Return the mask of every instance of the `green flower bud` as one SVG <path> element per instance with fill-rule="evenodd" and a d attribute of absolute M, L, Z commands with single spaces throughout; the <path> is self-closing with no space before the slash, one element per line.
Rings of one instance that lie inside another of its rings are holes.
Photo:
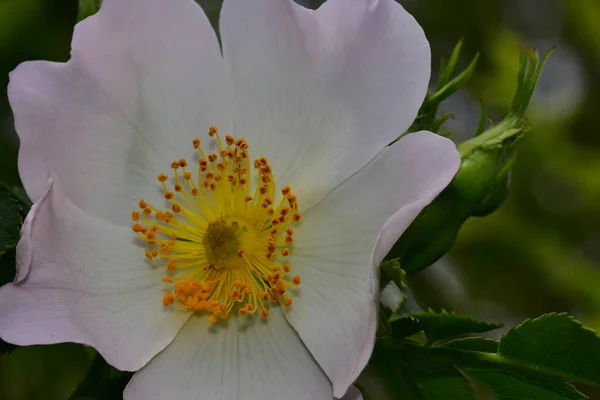
<path fill-rule="evenodd" d="M 462 225 L 470 214 L 470 209 L 453 187 L 448 187 L 429 205 L 421 212 L 393 247 L 386 259 L 398 258 L 403 269 L 407 272 L 415 272 L 432 264 L 451 249 Z"/>
<path fill-rule="evenodd" d="M 462 159 L 461 167 L 451 184 L 461 198 L 469 207 L 471 216 L 485 216 L 496 210 L 504 201 L 508 195 L 510 171 L 515 157 L 514 150 L 504 147 L 496 148 L 478 148 Z"/>
<path fill-rule="evenodd" d="M 536 51 L 527 48 L 521 55 L 517 89 L 512 103 L 504 120 L 486 130 L 487 119 L 484 106 L 475 137 L 461 144 L 457 148 L 461 156 L 461 166 L 453 180 L 445 190 L 429 205 L 421 212 L 393 247 L 386 259 L 397 259 L 402 269 L 408 273 L 424 269 L 436 261 L 452 248 L 462 224 L 471 216 L 481 217 L 490 214 L 503 204 L 509 190 L 510 174 L 515 158 L 515 147 L 520 141 L 529 127 L 524 115 L 544 65 L 552 50 L 540 61 Z M 426 99 L 419 121 L 419 128 L 437 127 L 435 114 L 437 102 L 431 99 L 444 98 L 446 92 L 452 93 L 468 80 L 475 65 L 476 59 L 460 79 L 442 84 L 437 93 Z M 452 56 L 448 71 L 444 70 L 442 75 L 447 82 L 453 70 L 460 47 L 460 42 Z"/>

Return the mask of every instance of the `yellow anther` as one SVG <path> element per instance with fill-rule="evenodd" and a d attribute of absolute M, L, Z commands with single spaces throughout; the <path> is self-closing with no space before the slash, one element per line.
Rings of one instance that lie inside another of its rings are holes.
<path fill-rule="evenodd" d="M 253 199 L 253 197 L 251 196 L 246 196 L 244 200 L 247 203 L 252 201 Z"/>
<path fill-rule="evenodd" d="M 161 182 L 165 182 L 169 179 L 168 178 L 166 175 L 162 174 L 161 174 L 157 176 L 158 181 Z"/>
<path fill-rule="evenodd" d="M 216 153 L 212 153 L 208 155 L 208 161 L 211 162 L 211 163 L 216 161 L 218 157 Z"/>
<path fill-rule="evenodd" d="M 173 272 L 177 266 L 178 263 L 177 260 L 171 260 L 167 265 L 167 271 L 169 272 Z"/>
<path fill-rule="evenodd" d="M 291 188 L 290 186 L 286 186 L 281 189 L 281 193 L 285 196 L 286 196 L 291 192 Z"/>
<path fill-rule="evenodd" d="M 182 167 L 182 168 L 187 166 L 187 162 L 186 160 L 182 158 L 183 159 L 179 159 L 178 162 L 179 166 Z"/>
<path fill-rule="evenodd" d="M 164 283 L 173 283 L 174 281 L 174 279 L 170 277 L 163 277 L 162 280 Z"/>
<path fill-rule="evenodd" d="M 283 267 L 283 272 L 288 273 L 291 271 L 291 266 L 288 264 L 284 264 Z"/>
<path fill-rule="evenodd" d="M 285 237 L 285 240 L 284 240 L 286 244 L 292 244 L 294 240 L 292 236 L 290 235 L 289 235 Z"/>
<path fill-rule="evenodd" d="M 244 256 L 244 251 L 245 250 L 242 249 L 238 250 L 237 255 L 239 258 L 243 258 Z"/>
<path fill-rule="evenodd" d="M 143 200 L 145 199 L 140 199 L 138 203 L 138 205 L 140 209 L 144 209 L 148 207 L 148 204 Z"/>
<path fill-rule="evenodd" d="M 185 180 L 190 180 L 192 176 L 192 173 L 188 171 L 186 171 L 183 175 Z"/>
<path fill-rule="evenodd" d="M 233 136 L 229 135 L 227 135 L 226 134 L 225 139 L 226 144 L 230 146 L 234 144 L 235 140 Z"/>
<path fill-rule="evenodd" d="M 173 203 L 172 205 L 172 209 L 175 213 L 179 213 L 181 212 L 181 208 L 177 203 Z"/>
<path fill-rule="evenodd" d="M 152 260 L 153 258 L 151 252 L 147 251 L 144 253 L 146 257 L 148 260 Z"/>
<path fill-rule="evenodd" d="M 194 138 L 192 142 L 195 149 L 199 148 L 200 146 L 200 140 L 198 138 Z"/>
<path fill-rule="evenodd" d="M 293 276 L 291 280 L 294 285 L 300 285 L 301 281 L 300 276 L 298 275 L 294 275 L 296 276 Z"/>
<path fill-rule="evenodd" d="M 131 217 L 132 221 L 136 221 L 137 222 L 139 220 L 140 214 L 139 212 L 134 210 L 133 212 L 132 210 L 132 214 Z"/>
<path fill-rule="evenodd" d="M 284 302 L 284 306 L 288 307 L 291 306 L 293 301 L 292 298 L 286 297 L 288 298 L 285 298 Z"/>
<path fill-rule="evenodd" d="M 181 184 L 175 184 L 174 186 L 174 190 L 177 192 L 183 191 L 181 190 L 183 189 Z"/>
<path fill-rule="evenodd" d="M 153 249 L 151 252 L 151 254 L 153 258 L 158 256 L 159 254 L 159 253 L 158 249 Z"/>
<path fill-rule="evenodd" d="M 212 125 L 209 129 L 208 135 L 211 137 L 212 137 L 216 134 L 218 134 L 218 130 L 217 127 L 213 126 Z"/>
<path fill-rule="evenodd" d="M 143 214 L 147 215 L 145 216 L 150 216 L 152 214 L 152 210 L 148 207 L 149 208 L 146 208 L 143 210 Z"/>
<path fill-rule="evenodd" d="M 294 222 L 298 222 L 302 217 L 302 215 L 298 212 L 297 212 L 292 215 L 292 219 Z"/>
<path fill-rule="evenodd" d="M 291 236 L 292 234 L 293 236 L 294 232 L 292 228 L 291 227 L 287 227 L 289 228 L 286 228 L 286 233 Z"/>
<path fill-rule="evenodd" d="M 171 163 L 171 168 L 174 169 L 178 169 L 179 167 L 179 161 L 175 161 Z"/>
<path fill-rule="evenodd" d="M 262 309 L 261 307 L 260 314 L 263 319 L 269 318 L 268 317 L 269 313 L 267 309 L 263 307 Z"/>
<path fill-rule="evenodd" d="M 212 323 L 216 323 L 217 321 L 217 319 L 215 315 L 211 315 L 208 317 L 208 321 Z"/>
<path fill-rule="evenodd" d="M 190 193 L 194 196 L 195 196 L 199 193 L 199 189 L 194 187 L 195 188 L 192 188 Z"/>
<path fill-rule="evenodd" d="M 166 192 L 164 196 L 165 198 L 165 199 L 169 200 L 173 199 L 174 195 L 172 192 Z"/>
<path fill-rule="evenodd" d="M 163 299 L 163 306 L 167 306 L 174 303 L 175 301 L 175 296 L 171 292 L 167 290 L 164 294 Z"/>

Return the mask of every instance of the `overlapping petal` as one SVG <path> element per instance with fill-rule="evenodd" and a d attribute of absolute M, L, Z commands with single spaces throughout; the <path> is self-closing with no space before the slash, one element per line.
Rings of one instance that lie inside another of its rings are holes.
<path fill-rule="evenodd" d="M 233 82 L 235 131 L 247 139 L 254 154 L 268 156 L 278 184 L 292 186 L 297 193 L 301 206 L 308 209 L 338 184 L 365 165 L 385 146 L 407 129 L 413 121 L 424 97 L 430 76 L 430 50 L 423 31 L 414 19 L 395 0 L 329 0 L 316 11 L 306 9 L 289 0 L 225 0 L 221 14 L 220 25 L 224 56 Z"/>
<path fill-rule="evenodd" d="M 50 169 L 55 174 L 67 196 L 84 211 L 118 224 L 128 224 L 128 214 L 139 198 L 158 199 L 160 194 L 155 176 L 168 169 L 172 160 L 193 155 L 192 139 L 205 135 L 210 125 L 216 125 L 227 131 L 232 129 L 229 83 L 216 36 L 201 8 L 192 0 L 105 0 L 99 13 L 76 25 L 72 47 L 72 58 L 67 64 L 38 61 L 23 63 L 11 74 L 8 93 L 21 143 L 19 158 L 19 171 L 28 194 L 35 201 L 43 194 Z"/>
<path fill-rule="evenodd" d="M 31 226 L 30 246 L 18 248 L 18 270 L 29 270 L 26 278 L 17 284 L 7 284 L 0 289 L 0 339 L 19 345 L 48 344 L 63 342 L 73 342 L 87 344 L 97 349 L 109 363 L 120 369 L 133 370 L 141 368 L 156 354 L 169 344 L 189 317 L 189 313 L 162 307 L 162 268 L 154 268 L 142 255 L 139 248 L 132 243 L 137 240 L 129 229 L 118 227 L 81 211 L 61 194 L 58 187 L 54 185 L 43 202 L 39 204 Z M 31 266 L 22 264 L 30 261 Z"/>
<path fill-rule="evenodd" d="M 423 208 L 428 204 L 447 186 L 459 167 L 460 158 L 452 141 L 428 132 L 420 132 L 406 136 L 383 152 L 364 168 L 333 191 L 305 215 L 295 234 L 295 247 L 289 260 L 294 272 L 302 276 L 302 285 L 295 297 L 294 305 L 284 313 L 300 337 L 332 381 L 336 398 L 342 396 L 364 367 L 371 354 L 376 326 L 377 296 L 379 291 L 376 267 L 402 233 Z"/>
<path fill-rule="evenodd" d="M 332 388 L 330 382 L 311 356 L 294 331 L 285 320 L 280 309 L 273 309 L 267 322 L 258 317 L 249 325 L 245 318 L 231 318 L 222 326 L 215 326 L 202 317 L 192 317 L 171 345 L 156 357 L 133 377 L 125 392 L 124 400 L 165 399 L 175 397 L 184 399 L 207 400 L 226 400 L 235 399 L 254 400 L 275 399 L 298 400 L 315 400 L 332 399 Z"/>

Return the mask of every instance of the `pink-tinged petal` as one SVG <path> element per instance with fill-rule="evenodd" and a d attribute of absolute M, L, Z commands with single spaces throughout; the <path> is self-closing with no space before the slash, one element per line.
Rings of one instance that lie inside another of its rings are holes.
<path fill-rule="evenodd" d="M 215 326 L 204 317 L 192 317 L 172 343 L 132 378 L 124 393 L 125 400 L 168 399 L 177 398 L 193 400 L 230 400 L 234 399 L 255 400 L 275 399 L 296 400 L 331 400 L 333 396 L 330 382 L 303 345 L 298 336 L 285 320 L 280 310 L 272 308 L 267 322 L 256 316 L 252 324 L 245 318 L 231 317 Z"/>
<path fill-rule="evenodd" d="M 162 269 L 155 267 L 145 259 L 130 230 L 113 225 L 83 212 L 61 195 L 56 180 L 45 199 L 37 202 L 34 208 L 35 215 L 31 222 L 29 237 L 21 239 L 29 242 L 28 246 L 19 246 L 17 251 L 18 271 L 30 271 L 19 284 L 7 284 L 0 289 L 0 338 L 16 345 L 49 344 L 63 342 L 82 343 L 96 348 L 109 363 L 122 370 L 137 370 L 170 343 L 191 314 L 172 308 L 164 308 L 162 304 L 164 285 L 161 281 Z"/>
<path fill-rule="evenodd" d="M 333 383 L 335 397 L 341 397 L 360 373 L 370 357 L 374 342 L 379 289 L 377 267 L 391 247 L 422 209 L 434 199 L 449 183 L 459 167 L 460 158 L 453 143 L 449 140 L 428 132 L 409 134 L 381 153 L 363 169 L 339 186 L 305 215 L 295 230 L 295 247 L 290 258 L 292 273 L 301 275 L 302 283 L 292 305 L 284 314 Z"/>
<path fill-rule="evenodd" d="M 395 0 L 329 0 L 316 11 L 306 9 L 289 0 L 225 0 L 221 14 L 220 26 L 225 60 L 233 81 L 235 133 L 247 138 L 252 155 L 268 157 L 278 184 L 292 186 L 303 208 L 308 209 L 338 184 L 358 170 L 411 125 L 424 98 L 430 76 L 430 49 L 424 33 L 416 21 Z"/>
<path fill-rule="evenodd" d="M 128 214 L 139 198 L 158 199 L 160 186 L 155 177 L 162 172 L 168 172 L 172 160 L 195 155 L 191 141 L 196 137 L 204 137 L 212 124 L 231 131 L 230 86 L 216 36 L 201 8 L 192 0 L 105 0 L 100 12 L 76 25 L 72 46 L 72 58 L 67 64 L 38 61 L 24 63 L 11 73 L 8 93 L 21 143 L 19 158 L 19 171 L 28 194 L 35 201 L 43 195 L 50 170 L 57 176 L 67 197 L 76 205 L 87 212 L 117 224 L 128 224 Z"/>
<path fill-rule="evenodd" d="M 20 237 L 17 247 L 16 274 L 15 273 L 14 283 L 19 283 L 28 275 L 34 250 L 33 247 L 31 233 L 32 226 L 40 208 L 44 202 L 49 193 L 53 183 L 53 179 L 49 177 L 47 184 L 46 189 L 36 203 L 33 204 L 26 217 L 21 228 Z"/>

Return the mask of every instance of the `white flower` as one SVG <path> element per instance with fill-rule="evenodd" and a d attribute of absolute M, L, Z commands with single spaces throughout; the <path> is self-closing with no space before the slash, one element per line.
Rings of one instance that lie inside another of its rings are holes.
<path fill-rule="evenodd" d="M 65 64 L 39 61 L 21 64 L 11 75 L 9 95 L 20 140 L 19 169 L 27 192 L 36 203 L 24 226 L 18 250 L 18 278 L 0 290 L 0 338 L 19 345 L 76 342 L 94 346 L 115 368 L 138 371 L 126 389 L 125 399 L 329 399 L 343 396 L 368 361 L 374 342 L 378 294 L 377 265 L 415 216 L 447 185 L 459 167 L 459 157 L 451 141 L 424 131 L 406 136 L 391 147 L 383 148 L 410 126 L 425 95 L 430 73 L 429 45 L 418 23 L 393 0 L 330 0 L 317 11 L 306 10 L 289 0 L 224 0 L 220 22 L 223 56 L 207 17 L 192 0 L 105 0 L 100 12 L 75 27 L 71 60 Z"/>

